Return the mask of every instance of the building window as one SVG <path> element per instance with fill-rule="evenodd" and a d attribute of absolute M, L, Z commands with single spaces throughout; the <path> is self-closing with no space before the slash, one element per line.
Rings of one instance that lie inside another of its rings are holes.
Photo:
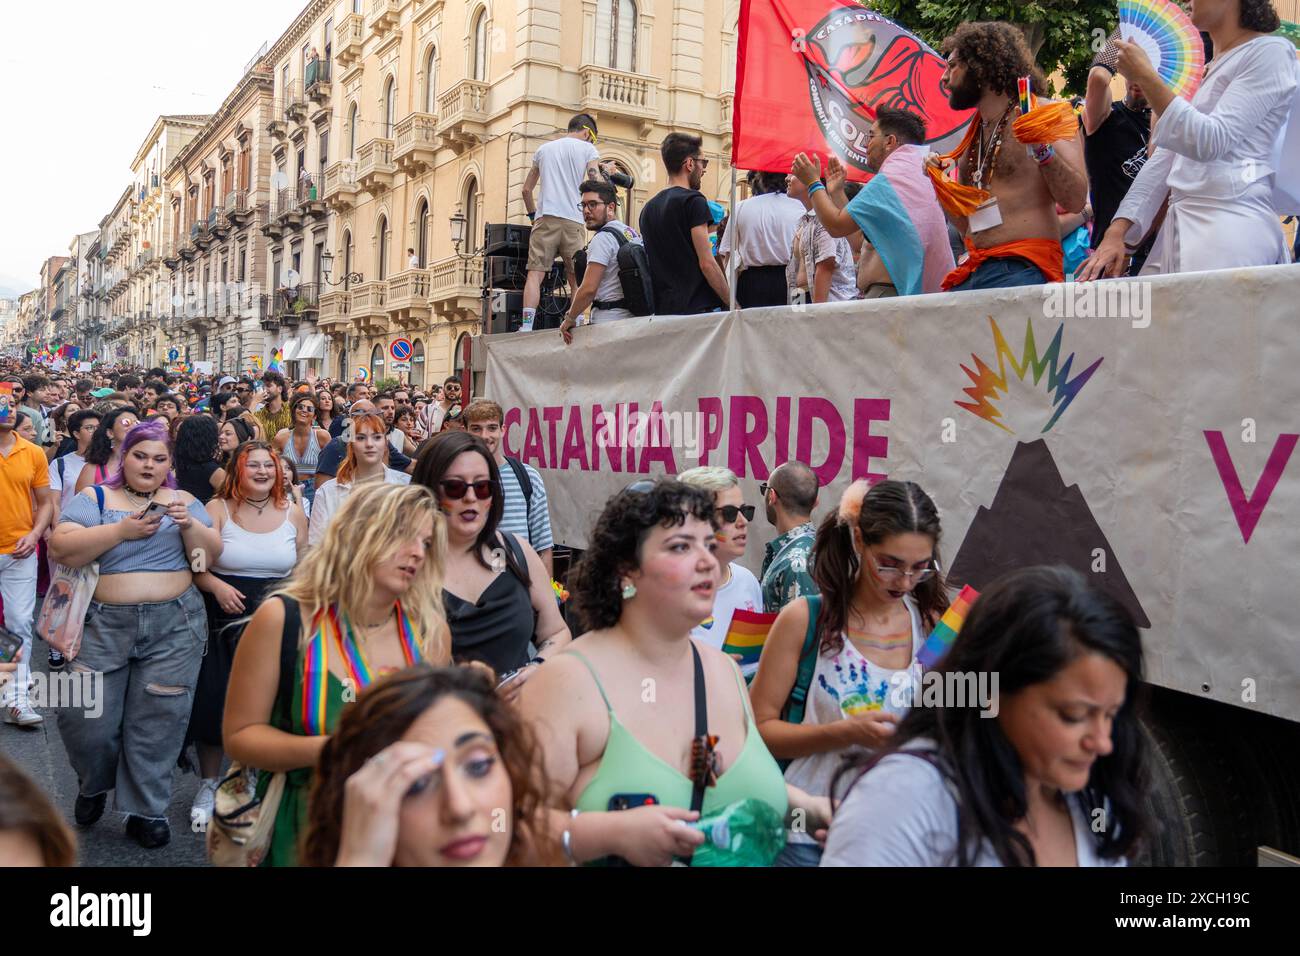
<path fill-rule="evenodd" d="M 471 76 L 478 81 L 486 81 L 488 48 L 487 41 L 487 11 L 481 8 L 475 18 L 472 33 Z"/>
<path fill-rule="evenodd" d="M 377 254 L 376 263 L 376 278 L 382 280 L 386 278 L 387 240 L 388 227 L 386 217 L 380 216 L 377 224 L 376 245 Z"/>
<path fill-rule="evenodd" d="M 352 238 L 349 230 L 345 232 L 343 237 L 344 281 L 343 287 L 345 291 L 350 289 L 350 279 L 348 278 L 353 270 L 352 266 L 353 260 Z"/>
<path fill-rule="evenodd" d="M 414 389 L 423 389 L 425 372 L 425 351 L 423 341 L 416 339 L 412 345 L 410 379 L 409 384 Z"/>
<path fill-rule="evenodd" d="M 436 112 L 436 49 L 431 47 L 428 52 L 425 67 L 425 85 L 424 112 L 432 114 Z"/>
<path fill-rule="evenodd" d="M 471 177 L 466 186 L 464 201 L 465 216 L 467 221 L 466 228 L 466 242 L 471 252 L 480 248 L 480 241 L 478 217 L 478 204 L 477 183 L 475 178 Z"/>
<path fill-rule="evenodd" d="M 384 137 L 389 139 L 393 137 L 395 118 L 395 83 L 391 76 L 385 85 L 383 105 L 384 125 Z"/>
<path fill-rule="evenodd" d="M 599 65 L 626 72 L 636 72 L 636 41 L 637 9 L 635 0 L 601 0 L 596 22 L 595 55 Z"/>
<path fill-rule="evenodd" d="M 354 102 L 349 109 L 348 120 L 349 149 L 348 156 L 349 159 L 355 159 L 356 143 L 357 111 L 357 106 Z"/>
<path fill-rule="evenodd" d="M 416 250 L 420 267 L 425 268 L 429 261 L 427 253 L 428 213 L 428 203 L 421 199 L 417 212 L 415 223 L 416 232 L 414 246 Z"/>
<path fill-rule="evenodd" d="M 371 377 L 370 381 L 372 385 L 381 380 L 384 376 L 384 350 L 382 346 L 376 345 L 372 350 L 370 363 Z"/>

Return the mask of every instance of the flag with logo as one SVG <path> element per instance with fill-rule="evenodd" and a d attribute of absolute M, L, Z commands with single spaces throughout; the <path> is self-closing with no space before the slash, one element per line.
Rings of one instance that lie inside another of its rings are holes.
<path fill-rule="evenodd" d="M 839 156 L 849 180 L 869 181 L 866 146 L 876 110 L 883 106 L 908 110 L 924 118 L 927 129 L 926 147 L 940 153 L 956 147 L 975 111 L 954 111 L 939 83 L 947 64 L 940 55 L 908 30 L 854 0 L 742 0 L 738 29 L 738 58 L 733 120 L 733 167 L 779 172 L 788 171 L 797 153 Z"/>

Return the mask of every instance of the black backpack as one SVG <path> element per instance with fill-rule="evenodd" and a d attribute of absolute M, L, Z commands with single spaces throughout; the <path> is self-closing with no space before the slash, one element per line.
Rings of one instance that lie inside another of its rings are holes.
<path fill-rule="evenodd" d="M 616 262 L 618 267 L 623 298 L 615 301 L 593 301 L 595 308 L 606 309 L 622 308 L 637 316 L 654 315 L 654 298 L 649 260 L 643 244 L 629 241 L 625 231 L 614 225 L 607 225 L 598 231 L 614 236 L 619 245 Z M 583 281 L 587 261 L 586 250 L 582 250 L 575 258 L 575 273 L 579 284 Z"/>

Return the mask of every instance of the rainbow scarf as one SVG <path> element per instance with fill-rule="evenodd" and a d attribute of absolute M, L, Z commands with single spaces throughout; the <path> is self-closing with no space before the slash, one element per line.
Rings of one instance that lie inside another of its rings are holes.
<path fill-rule="evenodd" d="M 307 736 L 320 736 L 329 733 L 327 714 L 329 667 L 331 647 L 343 662 L 348 674 L 347 681 L 356 693 L 371 685 L 378 674 L 371 666 L 357 644 L 349 621 L 340 617 L 334 605 L 317 613 L 314 623 L 315 630 L 306 647 L 303 666 L 302 725 Z M 406 666 L 410 666 L 423 658 L 409 622 L 411 621 L 398 601 L 395 606 L 398 618 L 399 636 Z"/>
<path fill-rule="evenodd" d="M 950 648 L 962 626 L 971 606 L 980 593 L 967 584 L 945 613 L 918 653 L 917 659 L 924 669 L 929 670 L 935 667 Z"/>

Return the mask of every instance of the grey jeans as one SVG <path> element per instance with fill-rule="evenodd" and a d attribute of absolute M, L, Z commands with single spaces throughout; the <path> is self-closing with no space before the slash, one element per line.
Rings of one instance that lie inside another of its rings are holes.
<path fill-rule="evenodd" d="M 207 636 L 206 608 L 198 590 L 193 585 L 180 596 L 167 602 L 132 605 L 90 603 L 80 653 L 71 663 L 72 672 L 97 671 L 103 673 L 102 713 L 94 718 L 81 708 L 60 708 L 58 715 L 59 729 L 83 796 L 95 796 L 114 788 L 116 808 L 129 814 L 156 819 L 165 817 L 171 794 L 171 776 L 183 744 Z"/>

